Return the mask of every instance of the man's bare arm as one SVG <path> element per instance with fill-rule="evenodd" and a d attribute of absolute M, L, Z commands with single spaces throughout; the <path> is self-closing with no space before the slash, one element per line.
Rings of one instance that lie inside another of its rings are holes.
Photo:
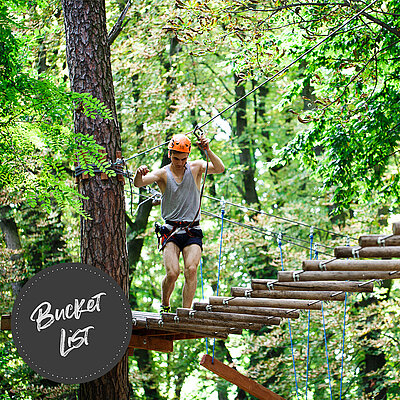
<path fill-rule="evenodd" d="M 219 174 L 224 172 L 225 168 L 223 163 L 221 159 L 210 149 L 209 144 L 209 140 L 203 136 L 201 136 L 198 142 L 199 146 L 203 148 L 208 154 L 209 159 L 208 168 L 208 173 L 211 174 Z M 207 165 L 205 161 L 202 167 L 202 172 L 204 172 Z"/>
<path fill-rule="evenodd" d="M 137 187 L 141 187 L 146 186 L 155 182 L 159 184 L 162 178 L 161 175 L 161 171 L 159 170 L 152 172 L 150 172 L 147 166 L 143 165 L 137 169 L 137 170 L 135 174 L 134 181 L 134 186 Z"/>

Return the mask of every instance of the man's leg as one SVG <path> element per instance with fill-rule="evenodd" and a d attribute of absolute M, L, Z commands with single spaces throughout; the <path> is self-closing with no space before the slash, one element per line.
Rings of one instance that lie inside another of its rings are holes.
<path fill-rule="evenodd" d="M 197 285 L 197 270 L 200 260 L 202 252 L 200 246 L 196 244 L 192 244 L 183 248 L 182 252 L 184 261 L 184 272 L 185 282 L 183 290 L 183 308 L 191 308 Z"/>
<path fill-rule="evenodd" d="M 163 258 L 166 274 L 162 281 L 161 293 L 162 303 L 163 306 L 170 306 L 170 299 L 180 272 L 179 263 L 179 259 L 180 249 L 176 244 L 172 242 L 168 242 L 164 248 L 163 253 Z"/>

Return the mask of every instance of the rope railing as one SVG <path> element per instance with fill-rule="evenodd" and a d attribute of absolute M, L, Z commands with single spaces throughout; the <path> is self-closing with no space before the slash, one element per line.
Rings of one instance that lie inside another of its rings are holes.
<path fill-rule="evenodd" d="M 308 248 L 308 241 L 303 239 L 294 237 L 285 233 L 281 233 L 275 232 L 268 229 L 254 227 L 254 226 L 239 222 L 235 221 L 225 218 L 226 221 L 230 223 L 235 225 L 244 227 L 251 230 L 264 234 L 271 237 L 278 238 L 279 234 L 283 234 L 285 243 L 293 244 L 303 248 Z M 223 200 L 226 205 L 237 205 L 222 198 L 218 199 L 214 197 L 203 195 L 204 197 L 209 198 L 213 200 L 217 200 L 221 203 Z M 219 219 L 220 217 L 213 213 L 207 211 L 201 210 L 201 213 L 208 216 Z M 317 245 L 333 251 L 333 247 L 320 243 Z M 299 222 L 299 226 L 301 224 L 310 228 L 319 229 L 319 228 Z M 157 192 L 160 197 L 162 194 L 152 189 L 151 192 L 154 196 Z M 320 252 L 320 253 L 331 257 L 329 253 Z M 296 241 L 305 244 L 301 245 L 291 241 Z M 349 235 L 340 235 L 348 239 L 349 239 Z M 140 196 L 146 197 L 147 195 L 137 193 Z M 340 236 L 339 235 L 338 233 L 332 232 L 336 235 Z M 268 215 L 268 213 L 262 212 Z M 291 221 L 294 223 L 297 221 Z M 149 198 L 152 196 L 147 196 Z M 138 207 L 141 205 L 140 203 Z M 248 209 L 248 207 L 244 207 Z"/>
<path fill-rule="evenodd" d="M 254 208 L 248 206 L 226 201 L 226 204 L 249 211 L 264 215 L 268 217 L 277 219 L 294 224 L 310 228 L 314 228 L 316 230 L 340 237 L 356 241 L 359 239 L 342 234 L 322 228 L 317 227 L 303 222 L 297 221 L 287 218 L 268 213 L 262 210 L 258 210 Z M 215 197 L 207 195 L 203 196 L 207 198 L 216 201 L 222 201 Z"/>

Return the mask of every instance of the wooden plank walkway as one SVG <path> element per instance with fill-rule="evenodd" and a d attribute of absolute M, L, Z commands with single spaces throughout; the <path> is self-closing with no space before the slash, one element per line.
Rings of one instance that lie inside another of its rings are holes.
<path fill-rule="evenodd" d="M 258 330 L 265 326 L 279 325 L 284 318 L 298 318 L 300 309 L 320 310 L 322 301 L 328 300 L 343 301 L 345 292 L 372 292 L 374 281 L 382 279 L 400 279 L 400 261 L 387 258 L 400 258 L 400 223 L 394 223 L 392 235 L 362 235 L 359 240 L 360 247 L 346 247 L 340 246 L 335 248 L 335 258 L 330 260 L 306 260 L 301 263 L 303 270 L 278 272 L 278 279 L 254 279 L 250 288 L 231 288 L 231 297 L 211 297 L 208 303 L 194 303 L 193 309 L 177 309 L 175 313 L 166 313 L 160 314 L 152 312 L 132 311 L 133 330 L 128 352 L 132 355 L 135 348 L 167 352 L 173 351 L 173 342 L 177 340 L 187 340 L 207 337 L 225 339 L 231 334 L 241 334 L 244 329 Z M 3 315 L 1 319 L 1 330 L 11 330 L 11 315 Z"/>

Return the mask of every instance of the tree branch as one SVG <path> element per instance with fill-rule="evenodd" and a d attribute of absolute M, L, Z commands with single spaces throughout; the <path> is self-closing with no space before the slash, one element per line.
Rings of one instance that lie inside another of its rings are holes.
<path fill-rule="evenodd" d="M 111 47 L 112 44 L 118 36 L 129 21 L 129 18 L 124 24 L 124 20 L 129 9 L 131 5 L 131 0 L 128 0 L 128 1 L 124 9 L 118 19 L 116 23 L 111 30 L 108 36 L 108 43 Z"/>
<path fill-rule="evenodd" d="M 398 37 L 400 38 L 400 31 L 395 28 L 392 27 L 384 22 L 373 16 L 365 12 L 361 13 L 361 15 L 362 15 L 371 21 L 382 27 L 387 30 L 394 34 Z"/>
<path fill-rule="evenodd" d="M 275 13 L 283 10 L 301 7 L 306 6 L 329 7 L 336 6 L 341 6 L 350 7 L 356 10 L 349 1 L 346 0 L 344 3 L 331 3 L 331 4 L 324 2 L 319 3 L 307 2 L 301 2 L 290 4 L 286 4 L 282 6 L 277 7 L 268 9 L 258 9 L 246 6 L 239 2 L 245 8 L 250 11 L 263 12 L 271 12 Z M 389 31 L 399 37 L 400 37 L 400 31 L 381 20 L 363 11 L 362 15 L 371 21 Z"/>

